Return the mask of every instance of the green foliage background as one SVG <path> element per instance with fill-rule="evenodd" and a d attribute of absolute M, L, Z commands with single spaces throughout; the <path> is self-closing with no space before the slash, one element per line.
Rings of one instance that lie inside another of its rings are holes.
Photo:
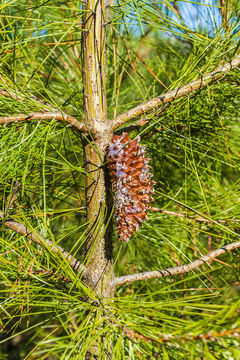
<path fill-rule="evenodd" d="M 115 300 L 102 304 L 93 292 L 84 286 L 80 275 L 76 275 L 64 258 L 59 257 L 6 228 L 3 219 L 1 225 L 0 276 L 1 282 L 0 305 L 0 359 L 83 359 L 92 344 L 99 343 L 99 359 L 108 359 L 112 351 L 112 359 L 240 359 L 239 282 L 239 250 L 229 253 L 191 273 L 170 278 L 140 282 L 117 288 Z M 239 240 L 239 197 L 239 144 L 240 76 L 237 68 L 215 83 L 186 97 L 175 101 L 161 111 L 148 114 L 149 124 L 131 134 L 132 138 L 140 134 L 150 157 L 156 183 L 154 207 L 162 210 L 149 212 L 149 219 L 128 244 L 119 244 L 114 233 L 115 275 L 162 269 L 186 263 L 228 243 Z M 238 53 L 239 29 L 239 4 L 228 1 L 231 6 L 229 25 L 214 28 L 214 34 L 204 27 L 194 31 L 183 20 L 175 21 L 177 13 L 171 2 L 125 1 L 109 2 L 107 30 L 107 89 L 109 118 L 169 89 L 175 89 L 211 71 Z M 83 9 L 81 1 L 70 2 L 20 0 L 1 3 L 0 32 L 1 39 L 0 116 L 57 109 L 82 120 L 81 38 Z M 86 229 L 84 191 L 84 162 L 80 134 L 65 125 L 53 121 L 23 122 L 0 127 L 0 193 L 1 211 L 6 207 L 15 179 L 21 182 L 18 198 L 8 215 L 59 244 L 83 262 Z M 18 97 L 7 96 L 3 91 L 18 93 Z M 208 4 L 203 1 L 198 6 L 199 11 Z"/>

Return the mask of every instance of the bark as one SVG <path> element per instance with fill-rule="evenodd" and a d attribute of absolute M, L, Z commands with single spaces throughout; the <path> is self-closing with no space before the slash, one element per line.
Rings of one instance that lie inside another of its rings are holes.
<path fill-rule="evenodd" d="M 10 116 L 6 116 L 0 117 L 0 124 L 3 124 L 3 126 L 7 126 L 9 124 L 14 122 L 17 123 L 24 121 L 31 121 L 36 120 L 40 121 L 49 120 L 54 120 L 64 122 L 68 124 L 67 126 L 72 127 L 81 132 L 90 133 L 94 136 L 94 129 L 85 126 L 85 124 L 80 122 L 72 116 L 62 113 L 58 111 L 59 112 L 35 112 L 27 114 L 18 114 Z"/>
<path fill-rule="evenodd" d="M 105 77 L 105 13 L 106 5 L 104 0 L 87 0 L 85 10 L 84 27 L 85 31 L 83 37 L 83 84 L 84 106 L 84 123 L 95 130 L 95 140 L 87 138 L 83 139 L 86 168 L 87 175 L 86 180 L 86 203 L 88 227 L 88 232 L 86 244 L 87 269 L 94 284 L 94 288 L 98 295 L 102 297 L 111 297 L 111 288 L 106 284 L 113 278 L 112 259 L 112 254 L 111 221 L 109 222 L 111 207 L 111 201 L 105 188 L 109 187 L 107 174 L 105 166 L 105 152 L 112 136 L 111 124 L 107 118 L 106 88 Z"/>

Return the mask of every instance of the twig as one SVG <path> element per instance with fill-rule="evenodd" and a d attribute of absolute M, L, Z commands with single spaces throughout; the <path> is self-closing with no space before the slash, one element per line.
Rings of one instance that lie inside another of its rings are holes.
<path fill-rule="evenodd" d="M 133 65 L 129 56 L 129 52 L 127 47 L 125 44 L 126 43 L 131 49 L 136 56 L 140 61 L 146 68 L 157 81 L 166 89 L 168 89 L 168 87 L 155 75 L 151 69 L 146 63 L 140 56 L 138 52 L 136 52 L 129 42 L 126 40 L 114 26 L 112 26 L 112 27 L 117 34 L 119 35 L 122 40 L 125 46 L 128 53 L 128 55 L 131 65 L 132 68 L 135 72 L 137 75 L 137 71 L 135 69 L 134 63 Z"/>
<path fill-rule="evenodd" d="M 144 116 L 135 122 L 125 127 L 119 129 L 114 132 L 114 134 L 119 135 L 120 135 L 124 132 L 128 132 L 128 133 L 135 130 L 139 130 L 140 128 L 149 123 L 151 119 L 155 116 L 157 116 L 161 113 L 168 107 L 169 103 L 166 104 L 160 108 L 157 109 L 153 112 L 152 113 L 145 116 Z M 158 127 L 158 131 L 160 131 L 162 127 Z M 146 136 L 146 133 L 145 134 Z"/>
<path fill-rule="evenodd" d="M 11 218 L 4 220 L 4 225 L 12 230 L 13 230 L 22 235 L 27 237 L 30 240 L 41 246 L 43 248 L 56 254 L 57 255 L 64 257 L 69 264 L 72 268 L 74 270 L 78 272 L 82 272 L 83 279 L 84 279 L 88 278 L 88 274 L 86 270 L 84 265 L 82 264 L 75 258 L 60 246 L 47 239 L 46 239 L 40 234 L 35 231 L 34 232 L 34 233 L 23 224 L 20 223 Z M 1 210 L 0 213 L 0 218 L 5 218 L 4 214 Z"/>
<path fill-rule="evenodd" d="M 198 268 L 204 264 L 209 262 L 213 259 L 221 255 L 226 252 L 231 251 L 239 247 L 240 247 L 240 240 L 226 245 L 209 253 L 209 254 L 205 255 L 198 259 L 185 265 L 174 267 L 159 271 L 153 271 L 140 273 L 136 274 L 117 277 L 112 281 L 110 282 L 110 286 L 114 287 L 120 285 L 132 283 L 138 281 L 151 279 L 164 277 L 187 273 L 191 271 L 196 268 Z"/>
<path fill-rule="evenodd" d="M 120 129 L 119 129 L 113 133 L 116 135 L 120 135 L 124 132 L 128 132 L 128 133 L 132 131 L 137 130 L 141 127 L 148 123 L 150 121 L 143 119 L 136 121 L 135 123 Z"/>
<path fill-rule="evenodd" d="M 6 91 L 2 89 L 0 89 L 0 95 L 7 97 L 11 97 L 15 99 L 18 99 L 18 97 L 14 92 L 10 91 L 12 90 Z M 19 95 L 19 97 L 22 101 L 24 99 Z M 1 76 L 0 78 L 1 80 Z"/>
<path fill-rule="evenodd" d="M 215 102 L 212 96 L 211 98 L 217 113 L 221 127 L 222 127 L 223 135 L 226 147 L 226 148 L 228 155 L 230 165 L 232 165 L 232 164 L 229 148 L 226 135 L 225 132 L 223 124 L 219 111 Z"/>
<path fill-rule="evenodd" d="M 4 211 L 5 217 L 8 212 L 9 209 L 12 208 L 13 204 L 17 198 L 17 194 L 19 189 L 19 186 L 22 184 L 17 181 L 19 180 L 15 180 L 13 185 L 11 193 L 7 199 L 4 207 Z"/>
<path fill-rule="evenodd" d="M 225 0 L 220 0 L 221 10 L 222 20 L 223 24 L 226 29 L 230 29 L 229 18 L 229 4 L 228 0 L 226 5 Z"/>
<path fill-rule="evenodd" d="M 222 337 L 231 336 L 235 338 L 239 338 L 240 334 L 240 328 L 225 330 L 224 330 L 220 332 L 211 332 L 211 331 L 205 334 L 200 334 L 192 335 L 194 334 L 174 335 L 164 335 L 161 337 L 153 339 L 145 336 L 134 330 L 131 330 L 126 328 L 122 328 L 122 330 L 125 334 L 130 340 L 135 340 L 148 342 L 167 343 L 171 346 L 173 344 L 177 342 L 194 341 L 203 341 L 207 339 L 214 341 L 216 341 L 216 338 Z"/>
<path fill-rule="evenodd" d="M 59 280 L 65 283 L 68 282 L 70 282 L 70 279 L 67 278 L 62 275 L 59 274 L 52 270 L 41 270 L 37 271 L 33 271 L 31 272 L 35 275 L 46 275 L 51 277 L 52 278 L 56 278 L 54 279 Z"/>
<path fill-rule="evenodd" d="M 7 97 L 9 97 L 17 100 L 23 102 L 29 98 L 32 100 L 33 100 L 39 104 L 39 105 L 43 106 L 43 105 L 48 107 L 49 108 L 53 111 L 58 111 L 56 107 L 55 107 L 51 104 L 47 103 L 45 100 L 41 99 L 40 100 L 37 96 L 33 95 L 30 94 L 29 96 L 22 94 L 18 90 L 12 91 L 9 86 L 6 82 L 3 76 L 0 75 L 0 79 L 2 84 L 4 84 L 7 91 L 3 89 L 0 89 L 0 95 Z"/>
<path fill-rule="evenodd" d="M 116 117 L 113 121 L 113 129 L 116 130 L 116 129 L 132 119 L 133 119 L 140 115 L 144 114 L 149 111 L 153 110 L 162 105 L 174 101 L 174 100 L 187 95 L 197 90 L 222 77 L 226 73 L 235 68 L 240 64 L 240 55 L 238 55 L 229 62 L 225 64 L 220 66 L 213 71 L 190 83 L 177 89 L 168 91 L 164 94 L 159 96 L 139 105 Z"/>
<path fill-rule="evenodd" d="M 207 339 L 212 340 L 212 341 L 219 337 L 223 337 L 230 336 L 234 337 L 239 338 L 240 334 L 240 328 L 224 330 L 220 332 L 213 332 L 211 331 L 207 333 L 203 334 L 193 334 L 189 333 L 185 334 L 165 334 L 160 337 L 154 338 L 147 337 L 142 334 L 134 329 L 131 329 L 123 323 L 117 319 L 108 311 L 107 315 L 111 322 L 115 325 L 131 340 L 139 342 L 144 341 L 148 343 L 153 342 L 157 345 L 157 343 L 167 343 L 171 346 L 172 344 L 184 341 L 193 341 L 198 340 L 203 341 Z"/>
<path fill-rule="evenodd" d="M 82 132 L 90 132 L 94 135 L 95 131 L 91 128 L 89 128 L 83 123 L 78 121 L 78 120 L 71 116 L 60 112 L 34 112 L 27 115 L 25 114 L 20 114 L 1 117 L 0 118 L 0 124 L 4 124 L 6 126 L 10 123 L 16 122 L 17 123 L 23 121 L 40 120 L 38 121 L 45 120 L 51 120 L 62 121 L 68 123 L 68 126 L 76 129 Z"/>
<path fill-rule="evenodd" d="M 173 6 L 176 11 L 178 15 L 180 20 L 182 21 L 180 22 L 183 22 L 181 14 L 179 10 L 178 5 L 176 1 L 177 0 L 174 0 L 174 2 Z"/>
<path fill-rule="evenodd" d="M 153 207 L 151 207 L 150 206 L 149 211 L 159 212 L 164 214 L 169 215 L 175 216 L 181 218 L 185 218 L 199 222 L 211 223 L 212 221 L 208 219 L 210 218 L 206 218 L 199 216 L 193 216 L 185 214 L 167 210 L 162 209 Z M 237 220 L 232 219 L 228 220 L 216 220 L 217 223 L 227 223 L 231 222 L 238 223 L 240 220 Z"/>

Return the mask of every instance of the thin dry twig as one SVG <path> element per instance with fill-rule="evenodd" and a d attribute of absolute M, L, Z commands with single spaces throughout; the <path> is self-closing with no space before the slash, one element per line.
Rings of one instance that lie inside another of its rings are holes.
<path fill-rule="evenodd" d="M 228 156 L 230 165 L 232 165 L 232 164 L 229 148 L 226 135 L 222 120 L 220 114 L 220 113 L 217 107 L 216 103 L 213 98 L 212 96 L 211 98 L 217 113 L 219 120 L 222 130 L 225 143 Z"/>
<path fill-rule="evenodd" d="M 93 128 L 91 128 L 87 127 L 84 123 L 80 122 L 72 116 L 65 114 L 61 112 L 34 112 L 27 115 L 25 114 L 19 114 L 1 117 L 0 118 L 0 124 L 2 124 L 6 126 L 11 123 L 15 122 L 17 123 L 22 121 L 43 120 L 53 120 L 60 121 L 68 123 L 68 126 L 77 129 L 78 131 L 85 132 L 90 132 L 94 136 L 95 132 Z"/>
<path fill-rule="evenodd" d="M 53 111 L 57 111 L 56 107 L 55 107 L 51 104 L 47 103 L 45 100 L 41 99 L 40 99 L 34 95 L 30 95 L 29 97 L 20 93 L 18 90 L 12 91 L 6 82 L 3 76 L 0 75 L 0 77 L 1 83 L 5 85 L 5 88 L 8 90 L 0 89 L 0 95 L 18 100 L 19 101 L 23 102 L 27 99 L 29 98 L 33 100 L 42 106 L 44 105 L 53 110 Z"/>
<path fill-rule="evenodd" d="M 4 209 L 5 217 L 8 212 L 8 211 L 13 205 L 17 198 L 17 194 L 19 189 L 20 183 L 16 180 L 13 185 L 12 190 L 7 199 L 5 203 Z"/>
<path fill-rule="evenodd" d="M 212 223 L 211 219 L 202 217 L 200 216 L 193 216 L 186 214 L 176 212 L 168 210 L 161 209 L 159 208 L 151 207 L 150 206 L 149 211 L 159 212 L 164 214 L 181 218 L 185 218 L 199 222 Z M 214 222 L 221 223 L 228 223 L 232 222 L 236 223 L 240 222 L 240 220 L 230 219 L 228 220 L 217 220 Z"/>
<path fill-rule="evenodd" d="M 129 42 L 125 39 L 123 37 L 117 29 L 112 25 L 112 27 L 117 34 L 119 35 L 123 42 L 125 46 L 128 53 L 129 61 L 130 59 L 131 66 L 135 73 L 137 74 L 137 72 L 135 68 L 135 66 L 132 62 L 130 57 L 129 50 L 126 45 L 127 44 L 131 49 L 135 55 L 140 61 L 147 69 L 156 80 L 166 89 L 168 89 L 168 88 L 156 75 L 146 63 L 140 56 L 138 52 L 136 52 Z"/>
<path fill-rule="evenodd" d="M 226 245 L 209 253 L 194 261 L 187 264 L 158 271 L 153 271 L 140 273 L 136 274 L 117 277 L 112 281 L 110 282 L 110 286 L 115 287 L 119 285 L 127 284 L 132 283 L 138 281 L 164 277 L 187 273 L 191 271 L 196 268 L 198 268 L 204 264 L 209 262 L 213 259 L 225 253 L 226 252 L 231 251 L 239 247 L 240 247 L 240 240 Z"/>
<path fill-rule="evenodd" d="M 22 224 L 11 218 L 8 218 L 4 220 L 4 225 L 14 231 L 22 235 L 27 237 L 30 240 L 41 246 L 42 248 L 54 253 L 57 255 L 61 256 L 66 259 L 66 260 L 72 268 L 74 270 L 78 272 L 82 272 L 83 279 L 87 278 L 88 276 L 85 266 L 60 246 L 47 239 L 45 239 L 42 235 L 35 231 L 34 232 L 34 233 L 23 224 Z M 4 213 L 0 211 L 0 218 L 4 219 Z"/>
<path fill-rule="evenodd" d="M 123 327 L 122 330 L 127 337 L 132 340 L 143 341 L 148 342 L 167 343 L 171 346 L 173 343 L 187 341 L 203 341 L 207 339 L 214 341 L 216 341 L 216 338 L 230 336 L 234 338 L 239 338 L 240 334 L 240 328 L 225 330 L 224 330 L 220 332 L 211 332 L 211 331 L 205 334 L 195 334 L 197 335 L 191 334 L 178 335 L 172 336 L 166 335 L 154 339 L 144 336 L 138 332 L 137 331 L 128 329 Z"/>
<path fill-rule="evenodd" d="M 225 2 L 225 0 L 220 0 L 221 10 L 222 20 L 223 24 L 226 29 L 230 29 L 229 18 L 230 7 L 229 6 L 229 1 Z"/>
<path fill-rule="evenodd" d="M 39 99 L 37 96 L 30 94 L 25 95 L 23 94 L 18 90 L 11 90 L 9 86 L 5 80 L 3 76 L 0 75 L 0 79 L 1 83 L 5 85 L 5 89 L 7 89 L 8 90 L 0 89 L 0 95 L 3 95 L 1 96 L 12 98 L 22 102 L 24 105 L 24 101 L 28 99 L 32 100 L 36 103 L 41 106 L 45 106 L 52 110 L 53 111 L 58 111 L 58 109 L 53 105 L 48 103 L 43 99 Z"/>
<path fill-rule="evenodd" d="M 220 66 L 213 71 L 190 83 L 177 89 L 167 91 L 166 93 L 141 104 L 116 117 L 113 121 L 113 129 L 115 130 L 119 127 L 138 116 L 146 113 L 155 109 L 164 104 L 169 103 L 179 98 L 187 95 L 215 81 L 223 76 L 231 70 L 237 67 L 240 63 L 240 55 L 235 56 L 231 61 Z"/>

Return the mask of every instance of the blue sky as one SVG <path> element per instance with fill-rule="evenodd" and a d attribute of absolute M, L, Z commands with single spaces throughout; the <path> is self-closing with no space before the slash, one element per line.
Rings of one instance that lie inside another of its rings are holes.
<path fill-rule="evenodd" d="M 194 31 L 207 33 L 210 37 L 215 34 L 217 29 L 221 27 L 222 21 L 218 0 L 178 0 L 177 3 L 181 17 L 187 27 Z M 180 19 L 176 16 L 174 11 L 172 11 L 167 0 L 155 0 L 154 2 L 143 0 L 138 0 L 137 2 L 131 1 L 128 3 L 123 2 L 123 8 L 125 11 L 124 18 L 128 23 L 128 27 L 136 34 L 140 34 L 145 27 L 144 21 L 140 25 L 139 15 L 144 17 L 147 22 L 148 15 L 145 18 L 145 9 L 140 5 L 144 5 L 148 4 L 150 12 L 156 12 L 156 7 L 160 7 L 162 11 L 166 13 L 167 18 L 171 19 L 176 23 L 181 23 Z M 164 28 L 164 23 L 159 22 L 159 28 Z M 177 32 L 181 33 L 181 30 L 174 28 Z M 175 2 L 171 1 L 169 3 L 173 6 Z M 117 21 L 121 20 L 121 16 L 119 16 Z M 166 37 L 166 32 L 162 35 Z M 134 11 L 134 3 L 136 7 Z M 121 9 L 118 13 L 121 14 Z"/>
<path fill-rule="evenodd" d="M 207 30 L 208 33 L 221 26 L 221 17 L 220 10 L 218 7 L 218 0 L 199 0 L 197 1 L 179 1 L 177 2 L 179 10 L 184 21 L 188 27 L 195 31 L 199 28 Z M 174 21 L 178 21 L 177 17 L 174 16 Z"/>

